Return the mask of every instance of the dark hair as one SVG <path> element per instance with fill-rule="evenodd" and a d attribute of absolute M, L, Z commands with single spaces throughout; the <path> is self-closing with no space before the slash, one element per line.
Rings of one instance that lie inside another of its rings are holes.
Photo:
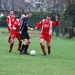
<path fill-rule="evenodd" d="M 46 15 L 49 17 L 52 17 L 51 14 Z"/>
<path fill-rule="evenodd" d="M 14 11 L 12 9 L 9 11 Z"/>
<path fill-rule="evenodd" d="M 29 11 L 27 12 L 25 13 L 27 14 L 31 13 L 33 12 Z"/>

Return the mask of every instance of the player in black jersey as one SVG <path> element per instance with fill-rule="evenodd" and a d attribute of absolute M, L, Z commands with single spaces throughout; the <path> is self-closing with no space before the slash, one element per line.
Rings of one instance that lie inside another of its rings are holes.
<path fill-rule="evenodd" d="M 30 43 L 30 37 L 28 33 L 28 28 L 30 30 L 34 30 L 34 29 L 28 26 L 28 20 L 32 15 L 32 13 L 31 12 L 27 12 L 25 17 L 21 20 L 21 24 L 20 29 L 21 38 L 24 42 L 22 45 L 22 50 L 21 48 L 20 54 L 25 54 L 29 55 L 29 53 L 27 51 L 28 48 Z"/>

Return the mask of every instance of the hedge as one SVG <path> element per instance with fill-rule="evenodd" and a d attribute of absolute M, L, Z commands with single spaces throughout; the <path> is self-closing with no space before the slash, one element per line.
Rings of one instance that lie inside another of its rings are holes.
<path fill-rule="evenodd" d="M 50 11 L 40 11 L 42 12 L 38 11 L 34 11 L 32 12 L 33 16 L 29 19 L 30 21 L 29 22 L 29 26 L 34 27 L 36 23 L 40 21 L 41 20 L 46 17 L 47 14 L 51 14 L 52 16 L 52 20 L 54 20 L 54 17 L 55 13 L 53 13 Z M 4 16 L 0 18 L 0 27 L 6 27 L 6 21 L 5 23 L 6 17 L 7 16 Z M 16 16 L 18 16 L 17 14 Z"/>
<path fill-rule="evenodd" d="M 4 16 L 0 18 L 0 27 L 6 27 L 6 17 Z"/>

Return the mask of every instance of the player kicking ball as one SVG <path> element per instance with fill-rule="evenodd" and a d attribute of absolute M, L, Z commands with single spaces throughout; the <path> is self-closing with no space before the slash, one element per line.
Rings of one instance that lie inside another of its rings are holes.
<path fill-rule="evenodd" d="M 28 31 L 29 30 L 35 30 L 33 28 L 29 27 L 28 22 L 29 18 L 32 16 L 32 12 L 28 11 L 30 12 L 27 12 L 25 17 L 21 20 L 21 25 L 20 29 L 21 41 L 22 39 L 24 43 L 22 45 L 21 52 L 20 50 L 20 55 L 24 54 L 29 55 L 28 50 L 28 48 L 30 44 L 30 37 Z"/>
<path fill-rule="evenodd" d="M 58 24 L 58 16 L 55 16 L 55 21 L 51 21 L 51 15 L 47 15 L 46 19 L 44 19 L 38 23 L 36 24 L 35 29 L 40 29 L 38 28 L 42 27 L 40 39 L 40 45 L 43 52 L 43 55 L 46 55 L 46 49 L 45 51 L 44 41 L 46 41 L 47 42 L 48 54 L 52 53 L 51 52 L 51 47 L 50 43 L 52 36 L 52 27 L 59 25 Z"/>

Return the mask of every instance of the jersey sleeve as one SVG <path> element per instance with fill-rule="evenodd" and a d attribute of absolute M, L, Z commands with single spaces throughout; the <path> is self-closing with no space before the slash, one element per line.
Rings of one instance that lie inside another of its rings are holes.
<path fill-rule="evenodd" d="M 10 23 L 10 17 L 8 15 L 6 18 L 6 24 L 9 25 Z"/>
<path fill-rule="evenodd" d="M 58 21 L 54 21 L 53 23 L 52 21 L 52 26 L 58 26 Z"/>
<path fill-rule="evenodd" d="M 18 21 L 16 20 L 15 19 L 14 26 L 17 26 L 18 25 Z"/>
<path fill-rule="evenodd" d="M 10 16 L 7 16 L 6 21 L 6 23 L 11 30 L 12 28 L 11 24 L 11 20 Z"/>
<path fill-rule="evenodd" d="M 19 23 L 18 20 L 19 19 L 15 20 L 13 27 L 14 30 L 18 30 L 17 29 Z"/>
<path fill-rule="evenodd" d="M 23 20 L 21 18 L 20 25 L 20 32 L 22 30 L 23 26 Z"/>
<path fill-rule="evenodd" d="M 40 22 L 36 24 L 35 29 L 39 29 L 42 25 L 42 21 L 40 21 Z"/>

